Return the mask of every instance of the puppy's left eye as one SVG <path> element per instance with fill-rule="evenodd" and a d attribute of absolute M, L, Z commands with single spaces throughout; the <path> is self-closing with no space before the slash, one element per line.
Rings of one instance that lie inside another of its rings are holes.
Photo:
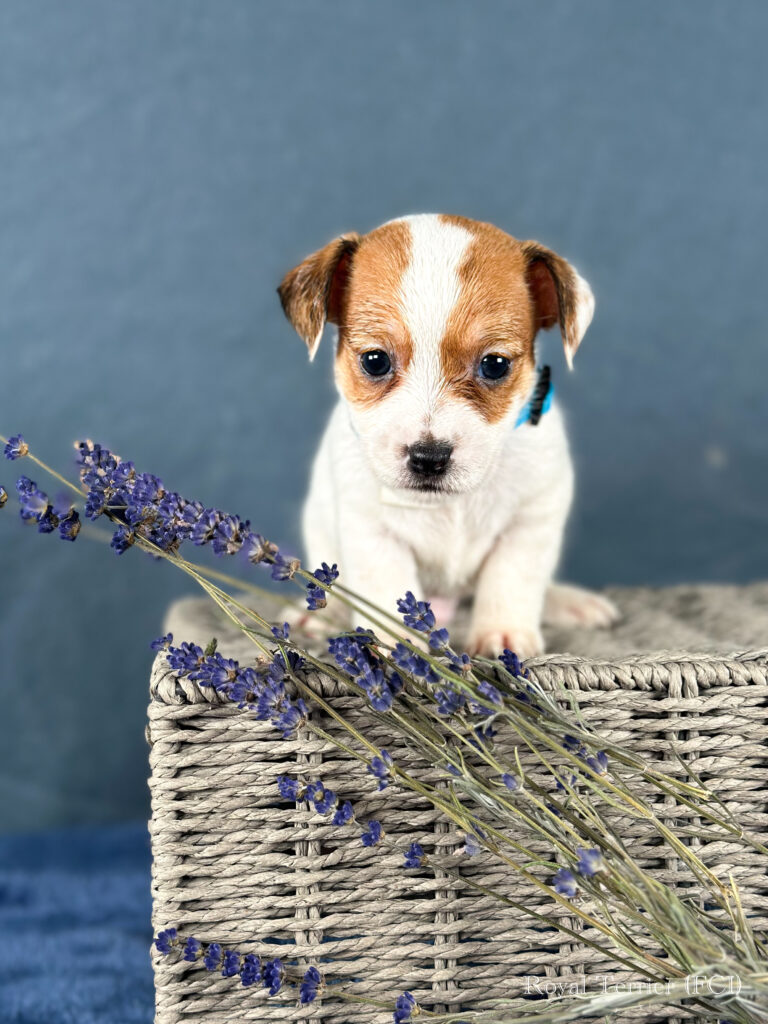
<path fill-rule="evenodd" d="M 494 354 L 490 354 L 483 357 L 479 365 L 479 372 L 480 376 L 488 380 L 495 381 L 500 380 L 508 374 L 511 366 L 511 360 L 505 356 Z"/>
<path fill-rule="evenodd" d="M 360 364 L 363 370 L 368 376 L 379 377 L 388 373 L 391 367 L 391 362 L 387 353 L 383 350 L 370 350 L 362 354 L 360 358 Z"/>

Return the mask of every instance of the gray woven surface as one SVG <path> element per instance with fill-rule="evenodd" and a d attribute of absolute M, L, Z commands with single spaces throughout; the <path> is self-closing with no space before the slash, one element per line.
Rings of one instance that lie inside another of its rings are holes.
<path fill-rule="evenodd" d="M 328 957 L 334 972 L 349 979 L 364 978 L 357 991 L 387 999 L 407 987 L 430 1009 L 487 1005 L 488 999 L 519 994 L 527 974 L 548 978 L 613 974 L 611 961 L 582 944 L 542 930 L 447 877 L 404 875 L 397 854 L 365 850 L 311 811 L 275 800 L 275 778 L 284 771 L 322 777 L 343 798 L 354 798 L 361 816 L 377 816 L 393 840 L 421 842 L 427 852 L 513 897 L 520 895 L 515 879 L 486 856 L 462 861 L 455 852 L 462 841 L 428 803 L 391 788 L 378 794 L 371 778 L 331 746 L 305 734 L 291 741 L 190 683 L 174 680 L 161 656 L 153 668 L 148 734 L 151 745 L 154 871 L 154 924 L 274 956 L 273 936 L 292 943 L 291 954 L 306 964 Z M 667 760 L 670 773 L 680 770 L 671 756 L 672 744 L 705 780 L 716 778 L 718 791 L 734 815 L 752 831 L 768 838 L 768 667 L 765 631 L 768 608 L 768 585 L 741 588 L 711 587 L 611 591 L 624 614 L 624 622 L 606 634 L 571 631 L 549 635 L 550 648 L 569 650 L 532 661 L 532 675 L 543 683 L 562 682 L 578 690 L 582 714 L 598 729 L 642 754 Z M 266 1004 L 263 996 L 189 965 L 157 960 L 157 1024 L 307 1021 L 347 1024 L 388 1019 L 386 1013 L 322 1002 L 306 1007 Z M 763 858 L 723 838 L 694 839 L 700 858 L 724 878 L 732 871 L 757 926 L 768 929 L 768 882 Z M 173 606 L 167 621 L 177 640 L 207 641 L 215 633 L 225 654 L 244 660 L 254 649 L 205 602 L 195 598 Z M 659 858 L 655 837 L 641 821 L 626 821 L 622 831 L 640 862 L 673 886 L 681 873 L 674 857 Z M 377 744 L 393 747 L 358 702 L 325 677 L 312 676 L 312 683 Z M 656 801 L 657 814 L 676 831 L 701 825 L 689 811 Z M 640 1012 L 617 1019 L 659 1021 L 690 1019 Z M 531 902 L 543 914 L 563 913 L 541 895 Z M 431 777 L 403 751 L 391 751 L 416 774 Z M 693 653 L 665 653 L 688 646 Z"/>
<path fill-rule="evenodd" d="M 609 588 L 605 592 L 616 604 L 622 614 L 622 620 L 609 630 L 544 628 L 549 654 L 542 661 L 557 660 L 557 652 L 565 652 L 580 657 L 609 661 L 639 654 L 645 657 L 654 652 L 676 652 L 730 654 L 734 652 L 768 648 L 768 581 L 742 586 L 712 585 L 687 585 L 664 588 Z M 166 625 L 175 631 L 178 639 L 206 639 L 212 630 L 224 631 L 228 644 L 237 643 L 242 650 L 242 639 L 221 616 L 211 602 L 203 598 L 192 598 L 178 602 L 169 609 Z M 283 610 L 276 604 L 274 615 Z"/>

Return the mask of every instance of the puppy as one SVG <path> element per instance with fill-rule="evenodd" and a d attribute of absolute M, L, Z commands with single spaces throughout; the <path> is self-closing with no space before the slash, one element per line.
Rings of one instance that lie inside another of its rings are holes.
<path fill-rule="evenodd" d="M 542 616 L 557 623 L 606 626 L 616 619 L 616 609 L 604 598 L 578 588 L 552 585 L 573 490 L 573 472 L 562 417 L 537 366 L 536 340 L 539 330 L 559 325 L 569 367 L 593 315 L 594 301 L 590 287 L 562 257 L 533 241 L 519 241 L 492 225 L 454 216 L 418 215 L 391 221 L 365 235 L 343 234 L 287 273 L 278 290 L 286 314 L 314 358 L 327 321 L 339 328 L 334 372 L 340 397 L 317 452 L 302 520 L 309 565 L 337 561 L 347 585 L 390 612 L 406 591 L 431 600 L 440 624 L 447 625 L 457 600 L 469 593 L 474 599 L 466 647 L 471 652 L 494 656 L 509 647 L 523 659 L 543 652 Z"/>

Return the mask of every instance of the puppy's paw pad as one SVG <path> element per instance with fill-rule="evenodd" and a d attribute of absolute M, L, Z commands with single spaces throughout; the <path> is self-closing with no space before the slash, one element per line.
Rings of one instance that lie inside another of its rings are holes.
<path fill-rule="evenodd" d="M 429 603 L 439 626 L 449 626 L 455 615 L 458 603 L 457 599 L 438 596 L 429 596 Z"/>
<path fill-rule="evenodd" d="M 546 624 L 561 627 L 607 628 L 619 621 L 621 615 L 617 607 L 607 598 L 600 594 L 581 588 L 558 584 L 550 587 L 546 596 L 543 617 Z"/>
<path fill-rule="evenodd" d="M 506 649 L 513 651 L 522 661 L 544 652 L 544 643 L 542 635 L 538 629 L 517 628 L 513 629 L 478 631 L 473 633 L 467 645 L 469 653 L 491 658 L 496 658 Z"/>

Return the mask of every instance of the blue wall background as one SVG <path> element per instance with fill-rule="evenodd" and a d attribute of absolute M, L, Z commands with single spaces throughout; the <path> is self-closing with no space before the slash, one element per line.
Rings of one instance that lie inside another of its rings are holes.
<path fill-rule="evenodd" d="M 343 229 L 365 230 L 399 213 L 436 209 L 491 220 L 518 236 L 539 238 L 575 261 L 597 293 L 597 317 L 568 378 L 555 337 L 546 343 L 569 416 L 579 467 L 579 492 L 565 562 L 566 575 L 588 584 L 750 579 L 768 575 L 766 344 L 766 4 L 755 2 L 583 3 L 331 2 L 33 2 L 9 1 L 0 10 L 0 433 L 23 431 L 40 455 L 67 471 L 72 438 L 91 435 L 163 477 L 173 488 L 248 516 L 274 538 L 295 546 L 306 470 L 332 400 L 329 351 L 313 367 L 280 311 L 274 288 L 285 270 Z M 165 568 L 131 552 L 119 563 L 108 548 L 82 540 L 71 546 L 23 529 L 10 505 L 0 515 L 0 821 L 6 830 L 146 814 L 144 719 L 151 640 L 168 602 L 189 587 Z M 15 467 L 2 463 L 0 481 L 12 486 Z"/>

